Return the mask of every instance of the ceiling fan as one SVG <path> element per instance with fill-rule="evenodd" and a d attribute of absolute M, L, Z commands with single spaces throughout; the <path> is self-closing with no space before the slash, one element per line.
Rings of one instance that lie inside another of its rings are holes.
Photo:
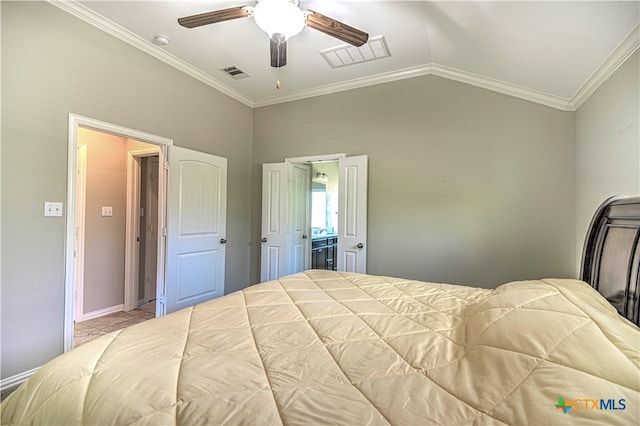
<path fill-rule="evenodd" d="M 181 26 L 192 28 L 244 17 L 253 17 L 257 25 L 270 36 L 271 67 L 278 68 L 287 64 L 286 48 L 287 39 L 301 32 L 305 25 L 357 47 L 361 46 L 368 41 L 368 34 L 334 19 L 311 10 L 301 10 L 299 6 L 300 0 L 259 0 L 255 6 L 240 6 L 179 18 L 178 22 Z"/>

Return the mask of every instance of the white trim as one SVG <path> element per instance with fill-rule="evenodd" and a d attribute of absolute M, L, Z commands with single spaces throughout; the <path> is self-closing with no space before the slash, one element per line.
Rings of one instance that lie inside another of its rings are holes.
<path fill-rule="evenodd" d="M 74 279 L 76 280 L 74 301 L 75 300 L 74 321 L 81 321 L 84 308 L 84 283 L 85 249 L 85 239 L 86 187 L 87 149 L 86 143 L 79 143 L 77 151 L 78 155 L 77 159 L 76 204 L 76 240 L 77 245 L 74 251 L 75 256 L 74 263 Z"/>
<path fill-rule="evenodd" d="M 65 249 L 65 281 L 63 341 L 63 351 L 68 351 L 73 348 L 74 326 L 75 287 L 74 272 L 75 268 L 74 261 L 76 214 L 76 179 L 78 128 L 83 127 L 153 144 L 160 146 L 160 162 L 165 161 L 167 156 L 167 146 L 174 144 L 171 139 L 78 115 L 69 112 L 68 146 L 67 195 L 67 206 Z M 160 262 L 157 271 L 164 271 L 165 239 L 158 249 Z M 166 227 L 166 216 L 165 207 L 159 207 L 159 226 Z M 158 287 L 164 289 L 164 273 L 158 273 Z M 166 191 L 167 172 L 162 178 L 162 191 Z M 164 194 L 159 194 L 159 206 L 164 206 Z M 160 309 L 158 315 L 164 314 Z"/>
<path fill-rule="evenodd" d="M 254 108 L 262 107 L 272 105 L 319 96 L 326 95 L 389 82 L 431 74 L 432 65 L 422 65 L 380 74 L 355 79 L 339 83 L 326 85 L 308 90 L 302 90 L 281 96 L 264 98 L 254 102 Z"/>
<path fill-rule="evenodd" d="M 138 238 L 140 234 L 140 195 L 139 191 L 140 187 L 141 171 L 139 160 L 142 157 L 160 155 L 160 147 L 148 148 L 150 149 L 132 150 L 127 152 L 127 184 L 126 207 L 125 256 L 125 271 L 124 310 L 129 311 L 138 308 L 139 288 L 139 242 Z"/>
<path fill-rule="evenodd" d="M 214 78 L 210 75 L 177 57 L 108 19 L 100 15 L 83 5 L 73 0 L 47 0 L 52 4 L 80 19 L 109 34 L 150 55 L 219 91 L 232 98 L 248 106 L 253 107 L 253 101 L 245 95 Z"/>
<path fill-rule="evenodd" d="M 82 315 L 81 322 L 97 318 L 114 313 L 124 311 L 124 304 L 120 304 L 87 313 Z"/>
<path fill-rule="evenodd" d="M 576 92 L 570 99 L 527 88 L 514 84 L 474 74 L 446 66 L 433 63 L 425 64 L 343 82 L 290 93 L 286 95 L 269 97 L 255 100 L 214 78 L 210 75 L 91 10 L 73 0 L 47 0 L 52 4 L 86 22 L 158 59 L 236 100 L 252 108 L 256 108 L 310 98 L 425 75 L 435 75 L 487 89 L 564 111 L 574 111 L 630 56 L 640 47 L 640 25 L 636 27 L 609 57 Z"/>
<path fill-rule="evenodd" d="M 145 177 L 147 194 L 145 196 L 147 202 L 144 208 L 146 217 L 154 219 L 150 214 L 156 211 L 155 224 L 154 222 L 156 235 L 160 235 L 157 222 L 159 217 L 157 213 L 160 207 L 158 203 L 158 196 L 160 192 L 159 184 L 162 170 L 159 159 L 159 155 L 149 157 L 150 161 L 147 162 L 147 174 Z M 157 268 L 153 275 L 154 279 L 152 282 L 149 275 L 151 268 L 151 253 L 155 249 L 155 263 L 158 264 L 158 246 L 159 242 L 157 237 L 155 243 L 149 238 L 148 231 L 149 222 L 147 219 L 147 229 L 144 229 L 146 246 L 145 249 L 145 283 L 144 287 L 143 304 L 148 302 L 153 299 L 156 299 L 156 305 L 158 304 L 156 294 L 157 288 L 151 286 L 157 284 Z M 151 179 L 153 167 L 150 165 L 157 161 L 158 173 L 155 180 L 158 182 L 156 193 L 156 202 L 155 209 L 151 207 L 152 202 L 151 198 L 152 190 L 152 184 L 153 180 Z"/>
<path fill-rule="evenodd" d="M 285 158 L 284 162 L 291 163 L 308 163 L 328 161 L 337 161 L 342 158 L 346 158 L 346 153 L 338 153 L 336 154 L 330 154 L 309 156 L 297 157 Z"/>
<path fill-rule="evenodd" d="M 131 311 L 137 307 L 138 287 L 138 273 L 139 245 L 137 240 L 139 227 L 139 198 L 140 176 L 140 166 L 137 157 L 130 152 L 127 152 L 127 168 L 125 228 L 125 253 L 124 288 L 124 311 Z"/>
<path fill-rule="evenodd" d="M 260 107 L 345 91 L 411 78 L 428 75 L 433 75 L 461 82 L 519 98 L 565 111 L 571 110 L 568 99 L 482 76 L 438 64 L 425 64 L 394 71 L 315 88 L 291 93 L 287 95 L 262 99 L 254 102 L 254 107 Z"/>
<path fill-rule="evenodd" d="M 166 263 L 165 255 L 167 247 L 167 211 L 169 179 L 169 169 L 170 149 L 166 146 L 162 146 L 159 158 L 159 172 L 158 177 L 159 181 L 158 198 L 158 235 L 159 243 L 157 247 L 157 271 L 156 275 L 157 279 L 156 294 L 156 317 L 164 316 L 166 313 Z"/>
<path fill-rule="evenodd" d="M 471 85 L 536 103 L 565 111 L 570 111 L 569 100 L 565 98 L 513 84 L 471 73 L 445 66 L 436 64 L 432 64 L 432 69 L 431 74 Z"/>
<path fill-rule="evenodd" d="M 0 391 L 4 391 L 20 385 L 37 372 L 41 367 L 41 366 L 29 370 L 9 377 L 5 379 L 0 380 Z"/>
<path fill-rule="evenodd" d="M 640 49 L 640 25 L 637 25 L 605 61 L 598 68 L 575 94 L 571 99 L 570 103 L 572 110 L 576 110 L 631 56 Z"/>

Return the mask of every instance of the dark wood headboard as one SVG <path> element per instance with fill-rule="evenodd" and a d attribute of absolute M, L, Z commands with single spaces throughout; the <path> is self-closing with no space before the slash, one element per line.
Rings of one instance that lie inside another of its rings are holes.
<path fill-rule="evenodd" d="M 608 300 L 618 311 L 623 316 L 638 325 L 640 320 L 639 286 L 640 276 L 640 197 L 614 196 L 605 201 L 597 210 L 592 220 L 587 234 L 583 251 L 581 270 L 581 280 L 587 282 Z"/>

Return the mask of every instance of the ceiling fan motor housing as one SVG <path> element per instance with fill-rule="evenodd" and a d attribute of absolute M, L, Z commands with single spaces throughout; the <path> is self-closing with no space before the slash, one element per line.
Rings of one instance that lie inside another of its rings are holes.
<path fill-rule="evenodd" d="M 277 68 L 281 67 L 287 64 L 286 47 L 286 39 L 284 35 L 280 33 L 274 33 L 270 38 L 271 66 Z"/>

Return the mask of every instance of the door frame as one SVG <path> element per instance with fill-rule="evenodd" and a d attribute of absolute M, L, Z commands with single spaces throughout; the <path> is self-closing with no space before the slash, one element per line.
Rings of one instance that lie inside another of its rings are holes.
<path fill-rule="evenodd" d="M 297 157 L 285 158 L 284 162 L 288 163 L 301 164 L 299 163 L 306 164 L 327 161 L 338 161 L 341 159 L 346 157 L 348 155 L 345 153 L 337 153 L 335 154 L 316 155 Z"/>
<path fill-rule="evenodd" d="M 129 311 L 137 308 L 139 296 L 139 261 L 140 249 L 139 245 L 140 227 L 140 202 L 141 168 L 140 159 L 143 157 L 149 157 L 160 156 L 160 146 L 151 148 L 127 151 L 127 177 L 125 251 L 125 265 L 124 310 Z M 158 195 L 164 192 L 162 179 L 158 179 Z"/>
<path fill-rule="evenodd" d="M 347 153 L 336 153 L 334 154 L 326 154 L 305 156 L 297 157 L 285 158 L 285 163 L 289 166 L 293 164 L 299 164 L 312 165 L 313 163 L 324 162 L 337 162 L 347 157 Z M 311 211 L 308 207 L 307 214 L 308 218 L 307 222 L 309 226 L 308 230 L 309 234 L 308 246 L 306 248 L 306 256 L 308 261 L 309 269 L 311 266 L 312 244 L 312 235 L 310 227 L 311 219 Z M 310 195 L 311 188 L 309 188 L 309 197 Z M 291 208 L 287 204 L 287 209 Z M 287 263 L 289 262 L 289 258 L 287 258 Z"/>
<path fill-rule="evenodd" d="M 365 273 L 367 268 L 367 241 L 353 246 L 360 254 L 359 261 L 352 265 L 354 268 L 347 268 L 347 263 L 345 256 L 345 242 L 343 228 L 346 225 L 344 220 L 340 219 L 338 226 L 338 252 L 336 256 L 336 262 L 338 266 L 338 270 L 346 271 L 352 269 Z M 347 182 L 347 176 L 345 176 L 340 163 L 363 156 L 348 156 L 344 153 L 321 155 L 285 158 L 285 163 L 290 164 L 309 164 L 313 163 L 334 161 L 339 163 L 339 187 L 342 192 L 343 184 Z M 358 205 L 364 205 L 364 220 L 356 221 L 364 224 L 366 241 L 366 226 L 368 214 L 367 190 L 368 184 L 368 176 L 365 180 L 365 189 L 360 186 L 353 188 L 356 192 L 358 200 L 347 200 Z M 346 195 L 341 193 L 339 196 L 339 205 L 341 205 L 340 213 L 341 218 L 347 205 Z M 368 155 L 362 155 L 367 158 L 365 168 L 365 173 L 368 174 Z M 310 259 L 312 247 L 310 243 L 308 253 Z M 353 183 L 358 182 L 356 179 Z M 354 252 L 352 248 L 351 253 Z"/>
<path fill-rule="evenodd" d="M 77 245 L 74 251 L 75 256 L 74 265 L 74 279 L 76 279 L 74 300 L 75 304 L 74 311 L 74 321 L 81 321 L 84 311 L 83 307 L 84 287 L 85 239 L 85 226 L 86 192 L 87 145 L 82 143 L 78 143 L 77 147 L 76 198 L 76 223 L 74 227 L 76 230 L 76 237 L 75 242 Z"/>
<path fill-rule="evenodd" d="M 63 350 L 67 352 L 73 348 L 75 304 L 75 254 L 76 250 L 75 243 L 77 196 L 76 192 L 78 155 L 77 156 L 78 130 L 81 127 L 153 144 L 159 146 L 159 160 L 161 165 L 166 164 L 167 148 L 173 144 L 173 140 L 168 138 L 136 130 L 91 118 L 69 113 L 68 136 L 68 145 L 67 196 L 65 250 L 65 299 L 63 337 Z M 166 206 L 167 172 L 166 167 L 161 167 L 164 171 L 158 179 L 164 183 L 162 187 L 164 192 L 158 194 L 159 210 L 159 225 L 165 226 L 166 220 Z M 158 244 L 158 270 L 164 272 L 165 244 Z M 158 273 L 158 286 L 164 290 L 164 273 Z M 162 315 L 157 308 L 157 316 Z"/>
<path fill-rule="evenodd" d="M 159 187 L 156 193 L 155 209 L 151 208 L 151 203 L 152 185 L 150 185 L 151 179 L 152 167 L 149 165 L 154 162 L 158 162 L 158 167 L 156 179 L 159 180 L 162 170 L 159 161 L 159 155 L 148 157 L 146 172 L 146 176 L 140 178 L 146 181 L 146 192 L 145 197 L 146 203 L 144 207 L 144 211 L 145 217 L 153 219 L 154 215 L 157 222 L 157 214 L 159 207 L 157 197 L 159 193 Z M 157 248 L 158 242 L 152 243 L 152 239 L 148 238 L 149 226 L 149 222 L 146 221 L 147 228 L 138 232 L 145 232 L 145 257 L 144 261 L 145 267 L 145 272 L 151 272 L 151 254 L 155 249 L 156 255 L 156 266 L 158 261 L 157 256 Z M 153 294 L 151 289 L 152 281 L 144 277 L 144 294 L 145 304 L 151 300 L 151 293 L 153 297 L 157 302 L 156 288 L 153 289 Z M 158 223 L 154 223 L 156 235 L 160 232 Z M 157 266 L 156 268 L 155 281 L 157 284 Z M 138 293 L 138 304 L 140 301 L 141 297 Z"/>
<path fill-rule="evenodd" d="M 281 164 L 285 165 L 284 167 L 287 171 L 287 195 L 289 191 L 288 177 L 290 165 L 301 164 L 309 165 L 313 163 L 324 162 L 339 162 L 347 157 L 347 153 L 336 153 L 334 154 L 327 154 L 285 158 L 283 163 L 270 163 L 274 166 Z M 260 269 L 261 282 L 268 278 L 266 272 L 270 270 L 264 264 L 265 258 L 264 245 L 262 245 L 260 259 L 261 264 Z M 263 200 L 261 213 L 262 227 L 261 231 L 263 244 L 266 242 L 266 233 L 264 229 L 264 211 L 266 206 L 264 198 L 265 182 L 263 182 Z M 289 256 L 288 247 L 284 247 L 286 263 L 285 268 L 288 271 Z M 307 253 L 306 254 L 310 263 L 311 255 L 311 241 L 309 241 Z M 288 194 L 287 201 L 284 206 L 280 206 L 280 210 L 284 209 L 288 218 Z M 288 231 L 288 223 L 284 226 Z M 278 270 L 283 269 L 279 267 Z M 309 229 L 309 235 L 311 234 Z M 264 163 L 263 168 L 264 171 Z M 309 214 L 310 217 L 310 209 Z"/>

